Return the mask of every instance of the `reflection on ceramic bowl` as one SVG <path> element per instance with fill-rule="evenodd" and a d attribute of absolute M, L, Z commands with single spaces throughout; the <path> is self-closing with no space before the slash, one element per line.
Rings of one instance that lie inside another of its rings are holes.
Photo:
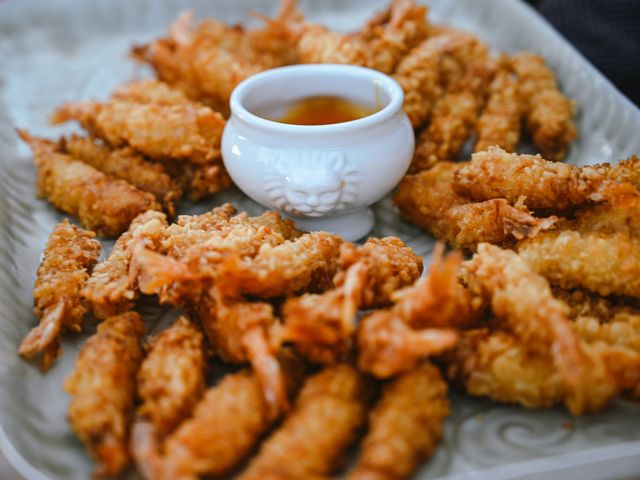
<path fill-rule="evenodd" d="M 222 138 L 222 152 L 225 165 L 236 185 L 252 198 L 267 207 L 280 209 L 296 221 L 297 225 L 304 230 L 324 230 L 337 233 L 350 240 L 361 238 L 368 233 L 373 224 L 373 216 L 368 207 L 388 193 L 400 180 L 408 168 L 414 149 L 414 133 L 403 108 L 403 93 L 401 87 L 390 77 L 374 70 L 354 66 L 324 64 L 320 65 L 299 65 L 274 69 L 253 76 L 238 85 L 231 96 L 231 115 Z M 283 123 L 269 119 L 279 117 L 287 107 L 302 99 L 317 96 L 340 97 L 378 111 L 367 116 L 350 121 L 323 125 L 300 125 Z"/>

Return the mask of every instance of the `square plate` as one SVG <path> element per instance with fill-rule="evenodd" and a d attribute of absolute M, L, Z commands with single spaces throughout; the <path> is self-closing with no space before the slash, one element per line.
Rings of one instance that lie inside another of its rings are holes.
<path fill-rule="evenodd" d="M 37 267 L 48 233 L 63 216 L 33 195 L 35 174 L 28 148 L 17 141 L 13 128 L 17 126 L 48 137 L 71 131 L 72 127 L 48 127 L 47 116 L 62 101 L 106 97 L 118 83 L 150 74 L 148 70 L 125 58 L 130 46 L 162 34 L 181 9 L 192 8 L 198 17 L 210 16 L 231 22 L 244 21 L 250 10 L 273 12 L 276 1 L 146 0 L 76 1 L 14 0 L 0 5 L 0 88 L 0 197 L 0 384 L 0 447 L 13 464 L 28 479 L 85 479 L 93 467 L 78 440 L 72 435 L 66 420 L 67 397 L 61 384 L 73 367 L 77 351 L 92 329 L 79 336 L 63 337 L 64 356 L 45 377 L 15 353 L 22 337 L 34 323 L 31 293 Z M 444 441 L 434 457 L 417 474 L 420 479 L 505 478 L 571 478 L 591 479 L 630 476 L 640 471 L 640 405 L 619 400 L 602 414 L 572 418 L 564 410 L 530 411 L 452 394 L 453 413 L 447 423 Z M 509 52 L 531 50 L 542 54 L 557 72 L 563 90 L 578 102 L 580 138 L 571 150 L 569 161 L 580 164 L 616 160 L 640 152 L 640 112 L 528 6 L 515 0 L 431 0 L 431 18 L 476 32 L 495 49 Z M 377 9 L 385 8 L 386 0 L 314 0 L 301 3 L 307 18 L 343 30 L 356 28 Z M 398 235 L 427 258 L 434 241 L 426 234 L 399 220 L 388 198 L 376 206 L 375 236 Z M 261 208 L 233 189 L 198 205 L 181 205 L 181 213 L 200 213 L 224 201 L 231 201 L 241 210 L 257 213 Z M 149 329 L 154 331 L 170 313 L 144 304 L 140 307 Z M 112 243 L 104 242 L 107 251 Z"/>

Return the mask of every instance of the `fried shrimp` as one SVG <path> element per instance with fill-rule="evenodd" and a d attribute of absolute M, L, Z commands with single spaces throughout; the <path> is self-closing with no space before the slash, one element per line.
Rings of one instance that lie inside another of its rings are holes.
<path fill-rule="evenodd" d="M 197 327 L 185 317 L 180 317 L 172 326 L 153 337 L 149 342 L 147 355 L 138 373 L 138 394 L 142 402 L 137 413 L 139 417 L 150 422 L 157 437 L 161 439 L 172 432 L 184 419 L 188 418 L 205 389 L 205 365 L 206 359 L 204 337 Z"/>
<path fill-rule="evenodd" d="M 541 231 L 551 228 L 556 221 L 556 217 L 536 218 L 526 209 L 520 206 L 513 206 L 503 199 L 494 199 L 482 202 L 471 203 L 453 190 L 452 183 L 455 173 L 462 166 L 449 162 L 439 162 L 432 169 L 413 175 L 408 175 L 401 181 L 394 199 L 403 217 L 432 234 L 437 238 L 456 248 L 474 251 L 480 242 L 487 242 L 502 245 L 524 237 L 533 237 Z"/>
<path fill-rule="evenodd" d="M 393 296 L 395 303 L 391 308 L 377 311 L 365 316 L 360 323 L 357 336 L 359 368 L 380 378 L 385 378 L 413 369 L 420 360 L 430 355 L 438 354 L 452 347 L 457 340 L 457 335 L 453 327 L 475 323 L 481 316 L 481 303 L 459 283 L 458 274 L 461 258 L 460 253 L 453 253 L 443 258 L 443 248 L 440 244 L 434 254 L 434 259 L 426 277 L 420 279 L 413 285 L 397 292 Z"/>
<path fill-rule="evenodd" d="M 149 211 L 140 215 L 133 220 L 128 230 L 119 237 L 107 259 L 96 266 L 82 291 L 82 296 L 88 303 L 93 314 L 97 317 L 103 319 L 121 313 L 130 309 L 139 294 L 135 280 L 130 277 L 129 269 L 134 242 L 145 241 L 146 248 L 150 248 L 160 240 L 167 224 L 166 217 L 163 213 L 155 211 Z"/>
<path fill-rule="evenodd" d="M 78 218 L 83 226 L 104 237 L 114 237 L 125 231 L 133 219 L 138 215 L 148 210 L 162 210 L 153 195 L 139 190 L 124 181 L 115 179 L 82 162 L 74 160 L 69 156 L 55 152 L 55 143 L 33 137 L 23 131 L 19 131 L 20 136 L 31 146 L 35 156 L 34 161 L 37 168 L 37 187 L 38 195 L 46 199 L 55 207 Z"/>
<path fill-rule="evenodd" d="M 423 460 L 431 456 L 437 447 L 442 435 L 443 423 L 450 410 L 447 395 L 447 387 L 437 368 L 427 362 L 413 370 L 400 376 L 386 384 L 381 398 L 369 414 L 368 432 L 363 441 L 361 451 L 356 466 L 348 475 L 349 480 L 367 479 L 398 480 L 409 478 Z"/>
<path fill-rule="evenodd" d="M 284 1 L 277 17 L 273 19 L 258 15 L 266 23 L 265 27 L 255 30 L 246 30 L 239 25 L 232 26 L 213 20 L 205 20 L 196 26 L 192 26 L 192 15 L 188 12 L 182 14 L 170 27 L 168 36 L 154 41 L 147 45 L 134 48 L 134 57 L 149 63 L 155 70 L 159 79 L 182 91 L 191 99 L 200 101 L 218 110 L 225 111 L 232 91 L 238 83 L 250 76 L 263 70 L 297 62 L 296 40 L 289 31 L 288 25 L 301 23 L 301 16 L 294 1 Z"/>
<path fill-rule="evenodd" d="M 115 476 L 126 467 L 130 459 L 128 444 L 129 427 L 134 408 L 136 389 L 136 374 L 142 359 L 142 349 L 141 342 L 144 331 L 144 326 L 137 313 L 128 312 L 121 315 L 110 318 L 98 325 L 97 333 L 88 339 L 79 353 L 73 373 L 65 380 L 65 389 L 72 397 L 69 407 L 68 416 L 72 429 L 83 442 L 97 463 L 96 476 Z"/>
<path fill-rule="evenodd" d="M 115 100 L 111 100 L 103 103 L 93 101 L 65 103 L 56 110 L 51 120 L 53 124 L 76 120 L 88 131 L 116 148 L 128 146 L 152 159 L 163 160 L 177 160 L 199 164 L 211 163 L 220 160 L 220 142 L 225 122 L 222 116 L 208 107 L 194 103 L 167 105 L 149 103 L 145 104 Z"/>
<path fill-rule="evenodd" d="M 614 294 L 636 297 L 640 296 L 640 243 L 623 232 L 614 233 L 582 232 L 571 230 L 561 230 L 542 234 L 534 239 L 528 239 L 519 243 L 517 248 L 519 253 L 532 269 L 548 279 L 552 284 L 565 288 L 581 287 L 604 296 Z"/>
<path fill-rule="evenodd" d="M 488 89 L 488 100 L 475 126 L 476 140 L 474 147 L 475 152 L 487 150 L 490 146 L 497 146 L 508 152 L 514 152 L 520 138 L 521 108 L 519 100 L 519 89 L 518 82 L 505 67 L 501 66 L 497 72 Z"/>
<path fill-rule="evenodd" d="M 410 284 L 418 278 L 422 270 L 422 259 L 397 238 L 391 236 L 380 239 L 370 239 L 361 247 L 346 243 L 341 245 L 340 269 L 334 278 L 336 287 L 321 294 L 308 294 L 288 299 L 283 306 L 284 328 L 280 334 L 282 340 L 293 342 L 304 355 L 312 361 L 328 364 L 337 362 L 340 357 L 349 350 L 351 339 L 355 330 L 355 319 L 357 311 L 361 308 L 372 308 L 390 302 L 393 294 L 397 289 Z"/>
<path fill-rule="evenodd" d="M 369 384 L 363 375 L 350 365 L 340 364 L 326 369 L 307 379 L 297 399 L 293 410 L 278 429 L 263 443 L 258 454 L 252 459 L 247 469 L 237 477 L 242 480 L 263 479 L 323 478 L 335 471 L 345 451 L 354 440 L 359 429 L 363 426 L 370 397 Z"/>
<path fill-rule="evenodd" d="M 618 206 L 630 205 L 637 201 L 640 195 L 633 185 L 609 179 L 592 166 L 583 167 L 547 161 L 538 155 L 520 155 L 507 152 L 497 147 L 490 147 L 488 151 L 474 153 L 471 162 L 465 164 L 456 172 L 453 183 L 453 188 L 458 194 L 467 196 L 477 201 L 499 198 L 504 198 L 512 204 L 522 197 L 525 205 L 533 209 L 561 209 L 590 202 L 600 202 L 607 201 Z"/>
<path fill-rule="evenodd" d="M 128 148 L 112 150 L 105 146 L 99 144 L 92 139 L 75 136 L 60 140 L 61 150 L 75 159 L 88 164 L 102 172 L 127 182 L 140 190 L 153 194 L 169 216 L 173 216 L 175 212 L 174 203 L 181 197 L 182 193 L 179 187 L 169 175 L 162 165 L 150 162 L 140 155 Z"/>
<path fill-rule="evenodd" d="M 404 90 L 405 97 L 404 108 L 413 126 L 417 128 L 423 125 L 429 118 L 437 100 L 441 95 L 449 82 L 474 59 L 485 57 L 487 53 L 487 48 L 477 37 L 458 31 L 449 31 L 442 34 L 429 37 L 418 45 L 402 58 L 394 73 L 394 77 Z"/>
<path fill-rule="evenodd" d="M 498 321 L 503 322 L 506 329 L 512 332 L 534 352 L 547 352 L 551 349 L 554 364 L 562 374 L 567 387 L 577 398 L 577 403 L 585 401 L 582 390 L 590 373 L 585 367 L 588 362 L 575 334 L 568 316 L 569 310 L 568 306 L 554 297 L 547 281 L 530 267 L 525 259 L 514 252 L 487 244 L 481 244 L 473 258 L 464 264 L 465 270 L 465 280 L 471 290 L 485 297 Z M 577 405 L 573 411 L 578 411 L 581 407 Z"/>
<path fill-rule="evenodd" d="M 388 74 L 393 73 L 400 60 L 413 48 L 426 38 L 430 30 L 430 26 L 426 18 L 427 12 L 427 6 L 417 4 L 412 0 L 393 0 L 388 9 L 374 16 L 357 35 L 368 45 L 369 56 L 366 66 L 373 68 Z"/>
<path fill-rule="evenodd" d="M 342 241 L 338 236 L 323 232 L 312 232 L 273 246 L 265 242 L 254 257 L 243 261 L 237 256 L 230 257 L 222 266 L 221 275 L 241 293 L 254 295 L 266 298 L 291 295 L 309 289 L 323 290 L 332 285 L 331 280 L 336 271 L 340 245 Z"/>
<path fill-rule="evenodd" d="M 518 78 L 520 94 L 524 109 L 524 115 L 526 127 L 543 156 L 553 161 L 560 161 L 564 159 L 571 143 L 577 135 L 577 129 L 573 119 L 575 107 L 574 102 L 566 98 L 558 89 L 555 76 L 542 57 L 528 52 L 522 52 L 511 57 L 511 65 Z"/>
<path fill-rule="evenodd" d="M 59 336 L 63 330 L 80 331 L 86 310 L 82 302 L 81 291 L 87 281 L 90 271 L 97 262 L 101 249 L 100 244 L 94 238 L 96 234 L 81 229 L 71 224 L 65 219 L 62 223 L 58 224 L 50 235 L 38 270 L 33 292 L 35 314 L 40 320 L 40 324 L 31 330 L 19 347 L 19 353 L 26 358 L 31 358 L 42 351 L 40 367 L 43 372 L 48 370 L 60 353 L 60 345 Z"/>

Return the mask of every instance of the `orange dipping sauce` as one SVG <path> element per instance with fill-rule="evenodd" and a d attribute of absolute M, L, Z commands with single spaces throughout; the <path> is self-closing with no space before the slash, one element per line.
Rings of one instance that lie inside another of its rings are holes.
<path fill-rule="evenodd" d="M 294 103 L 290 109 L 280 118 L 272 118 L 274 120 L 282 123 L 300 125 L 324 125 L 340 123 L 356 120 L 370 115 L 379 110 L 374 108 L 362 105 L 351 101 L 341 97 L 329 96 L 315 96 L 302 99 Z"/>

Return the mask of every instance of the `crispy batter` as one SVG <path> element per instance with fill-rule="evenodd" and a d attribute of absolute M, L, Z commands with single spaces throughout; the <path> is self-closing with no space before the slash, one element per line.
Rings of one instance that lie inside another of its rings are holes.
<path fill-rule="evenodd" d="M 444 33 L 429 37 L 404 56 L 397 66 L 394 77 L 401 85 L 405 94 L 404 108 L 412 124 L 416 128 L 422 126 L 429 118 L 437 100 L 441 95 L 449 82 L 463 70 L 470 61 L 486 56 L 487 48 L 477 37 L 460 31 L 448 31 Z"/>
<path fill-rule="evenodd" d="M 62 151 L 74 158 L 90 165 L 104 173 L 119 179 L 124 180 L 140 190 L 152 193 L 170 217 L 176 213 L 174 203 L 181 197 L 182 193 L 179 187 L 169 175 L 161 164 L 149 162 L 140 155 L 128 148 L 112 150 L 88 138 L 83 138 L 74 135 L 68 138 L 62 138 L 60 143 Z"/>
<path fill-rule="evenodd" d="M 321 294 L 305 294 L 299 297 L 288 299 L 283 307 L 283 318 L 286 325 L 281 333 L 282 340 L 293 342 L 306 358 L 316 362 L 327 364 L 336 363 L 343 354 L 347 353 L 351 345 L 351 338 L 355 330 L 356 313 L 361 308 L 371 308 L 390 302 L 392 294 L 399 288 L 410 284 L 418 278 L 422 270 L 422 259 L 396 237 L 386 237 L 382 239 L 369 239 L 361 248 L 345 242 L 341 247 L 340 269 L 334 278 L 335 288 Z"/>
<path fill-rule="evenodd" d="M 345 64 L 365 66 L 368 62 L 367 44 L 361 39 L 354 35 L 344 34 L 332 31 L 322 25 L 312 24 L 304 24 L 297 47 L 300 59 L 303 63 L 330 63 Z"/>
<path fill-rule="evenodd" d="M 40 324 L 31 330 L 19 347 L 19 353 L 26 358 L 31 358 L 39 352 L 43 352 L 40 367 L 43 372 L 47 371 L 60 353 L 59 335 L 64 330 L 80 331 L 86 309 L 82 303 L 80 293 L 89 276 L 89 272 L 97 261 L 101 250 L 100 244 L 94 238 L 96 234 L 81 229 L 71 224 L 66 219 L 56 226 L 49 237 L 38 271 L 33 293 L 35 314 L 40 320 Z"/>
<path fill-rule="evenodd" d="M 544 157 L 554 161 L 564 160 L 571 143 L 577 135 L 577 129 L 573 119 L 575 103 L 567 98 L 559 91 L 554 73 L 546 64 L 542 57 L 528 52 L 523 52 L 511 57 L 511 65 L 518 77 L 521 98 L 523 104 L 526 127 L 532 137 L 535 144 L 540 150 Z"/>
<path fill-rule="evenodd" d="M 454 175 L 461 165 L 449 162 L 439 162 L 432 169 L 405 177 L 400 184 L 394 200 L 403 217 L 454 247 L 474 251 L 478 243 L 485 242 L 502 245 L 527 236 L 532 237 L 542 230 L 550 229 L 555 223 L 555 217 L 543 218 L 536 218 L 524 207 L 510 205 L 505 199 L 494 199 L 483 202 L 470 203 L 451 188 Z"/>
<path fill-rule="evenodd" d="M 167 84 L 161 81 L 154 79 L 146 79 L 144 80 L 131 82 L 120 86 L 114 91 L 111 98 L 116 100 L 147 104 L 148 103 L 163 105 L 176 105 L 180 104 L 191 103 L 191 101 L 182 91 L 172 88 Z"/>
<path fill-rule="evenodd" d="M 73 160 L 72 157 L 54 152 L 55 145 L 51 142 L 33 137 L 21 130 L 20 135 L 33 149 L 35 156 L 34 161 L 37 167 L 37 185 L 38 195 L 47 199 L 57 208 L 78 218 L 84 226 L 102 236 L 114 237 L 125 231 L 135 217 L 148 210 L 161 210 L 160 206 L 152 194 L 141 191 L 124 181 L 115 179 L 82 162 Z"/>
<path fill-rule="evenodd" d="M 114 476 L 121 472 L 130 461 L 128 445 L 129 426 L 134 407 L 136 373 L 142 359 L 141 339 L 144 333 L 144 326 L 137 313 L 128 312 L 121 315 L 110 318 L 99 324 L 97 333 L 88 339 L 79 353 L 74 372 L 65 380 L 65 389 L 72 397 L 68 412 L 69 419 L 72 429 L 85 444 L 97 464 L 95 473 L 99 476 Z"/>
<path fill-rule="evenodd" d="M 577 414 L 583 411 L 588 400 L 587 389 L 593 374 L 588 368 L 590 363 L 573 330 L 569 317 L 569 307 L 554 297 L 546 280 L 532 269 L 523 258 L 514 252 L 487 244 L 481 244 L 473 258 L 465 264 L 465 280 L 471 290 L 485 297 L 497 319 L 533 352 L 543 353 L 551 351 L 554 364 L 561 373 L 567 389 L 571 394 L 570 409 Z"/>
<path fill-rule="evenodd" d="M 499 198 L 504 198 L 513 204 L 522 196 L 525 206 L 534 209 L 561 209 L 590 202 L 601 202 L 606 200 L 618 206 L 629 205 L 638 200 L 640 195 L 633 185 L 609 179 L 592 166 L 583 167 L 546 161 L 538 155 L 521 155 L 506 152 L 498 147 L 490 147 L 488 151 L 474 153 L 471 162 L 464 165 L 456 172 L 453 183 L 453 188 L 458 194 L 468 196 L 477 201 Z"/>
<path fill-rule="evenodd" d="M 421 462 L 433 454 L 439 443 L 442 433 L 444 419 L 448 416 L 450 410 L 447 395 L 447 387 L 442 378 L 438 369 L 429 363 L 424 363 L 415 369 L 391 381 L 385 386 L 381 399 L 369 415 L 369 425 L 368 432 L 363 441 L 361 452 L 354 470 L 347 477 L 352 480 L 369 480 L 373 479 L 386 480 L 401 480 L 409 477 Z"/>
<path fill-rule="evenodd" d="M 594 168 L 599 172 L 611 179 L 620 182 L 626 182 L 630 183 L 640 189 L 640 158 L 634 155 L 627 159 L 619 161 L 616 165 L 612 165 L 608 163 L 603 163 L 594 165 Z"/>
<path fill-rule="evenodd" d="M 412 0 L 393 0 L 387 9 L 375 15 L 357 35 L 367 44 L 369 57 L 366 66 L 376 69 L 388 74 L 393 73 L 397 65 L 404 55 L 426 38 L 430 30 L 430 26 L 427 20 L 427 6 L 419 5 Z"/>
<path fill-rule="evenodd" d="M 431 168 L 436 162 L 456 160 L 465 142 L 472 133 L 485 99 L 485 91 L 494 73 L 494 64 L 488 61 L 485 54 L 485 58 L 474 59 L 467 67 L 465 73 L 458 79 L 453 80 L 448 86 L 446 92 L 435 104 L 428 127 L 423 130 L 417 140 L 415 152 L 409 171 L 413 173 Z"/>
<path fill-rule="evenodd" d="M 476 137 L 474 148 L 475 152 L 487 150 L 491 146 L 497 146 L 509 152 L 514 152 L 520 138 L 521 117 L 522 113 L 519 98 L 519 89 L 517 81 L 505 67 L 501 66 L 494 78 L 489 88 L 489 96 L 485 107 L 477 121 L 475 129 Z"/>
<path fill-rule="evenodd" d="M 631 205 L 620 207 L 606 203 L 588 206 L 580 210 L 575 213 L 575 221 L 564 222 L 564 227 L 584 233 L 597 232 L 610 234 L 621 233 L 625 233 L 634 238 L 640 237 L 640 202 Z"/>
<path fill-rule="evenodd" d="M 434 254 L 434 259 L 426 277 L 420 279 L 413 285 L 394 294 L 395 303 L 392 308 L 376 311 L 364 317 L 360 323 L 357 336 L 358 348 L 358 365 L 360 369 L 381 378 L 385 378 L 412 370 L 420 360 L 428 356 L 440 353 L 452 347 L 457 340 L 457 333 L 450 327 L 461 325 L 472 324 L 480 318 L 482 305 L 458 282 L 458 270 L 462 256 L 458 253 L 453 253 L 442 259 L 443 248 L 440 244 Z"/>
<path fill-rule="evenodd" d="M 151 64 L 161 80 L 182 91 L 191 99 L 202 101 L 216 109 L 227 110 L 230 93 L 240 81 L 262 70 L 298 62 L 294 38 L 288 28 L 289 24 L 302 22 L 294 1 L 283 1 L 278 17 L 271 19 L 261 16 L 266 22 L 265 28 L 254 30 L 246 30 L 239 25 L 231 26 L 210 19 L 202 22 L 194 28 L 191 24 L 193 16 L 189 13 L 183 13 L 170 28 L 168 36 L 154 41 L 147 45 L 134 48 L 134 56 Z"/>
<path fill-rule="evenodd" d="M 283 479 L 322 478 L 332 473 L 340 461 L 346 448 L 353 442 L 358 431 L 364 423 L 366 410 L 370 398 L 368 381 L 353 367 L 345 363 L 326 369 L 307 379 L 297 400 L 294 409 L 279 428 L 263 443 L 259 453 L 253 458 L 248 467 L 238 478 L 243 480 L 254 479 Z"/>
<path fill-rule="evenodd" d="M 581 232 L 570 230 L 546 232 L 533 239 L 523 240 L 518 246 L 518 252 L 535 271 L 549 280 L 552 284 L 565 288 L 580 287 L 604 295 L 616 294 L 636 297 L 640 296 L 640 245 L 636 239 L 630 237 L 624 232 L 617 233 Z"/>
<path fill-rule="evenodd" d="M 221 161 L 217 163 L 203 165 L 185 164 L 182 162 L 165 162 L 167 168 L 186 196 L 191 201 L 196 202 L 214 194 L 226 188 L 230 187 L 233 182 Z"/>
<path fill-rule="evenodd" d="M 222 267 L 221 274 L 227 284 L 233 284 L 239 293 L 249 294 L 267 298 L 292 295 L 304 290 L 321 291 L 332 285 L 331 279 L 336 272 L 341 240 L 338 236 L 325 232 L 312 232 L 274 246 L 266 243 L 261 246 L 258 253 L 253 258 L 242 261 L 239 256 L 235 255 L 227 259 Z"/>
<path fill-rule="evenodd" d="M 225 121 L 221 115 L 207 107 L 193 103 L 168 105 L 156 104 L 144 104 L 115 100 L 111 100 L 103 103 L 91 101 L 65 103 L 55 111 L 51 121 L 55 124 L 76 120 L 91 134 L 104 140 L 115 148 L 128 146 L 153 159 L 162 160 L 178 160 L 200 164 L 216 162 L 220 160 L 220 143 Z"/>
<path fill-rule="evenodd" d="M 138 373 L 138 393 L 142 403 L 138 411 L 138 415 L 152 424 L 156 435 L 161 439 L 171 433 L 184 419 L 188 418 L 205 389 L 205 366 L 206 358 L 203 334 L 183 315 L 172 326 L 153 337 L 148 346 L 148 353 Z"/>
<path fill-rule="evenodd" d="M 95 316 L 102 319 L 130 310 L 139 294 L 134 278 L 130 278 L 129 272 L 130 262 L 134 244 L 138 241 L 144 241 L 146 246 L 150 248 L 159 241 L 167 224 L 166 217 L 163 213 L 155 211 L 149 211 L 139 215 L 133 220 L 127 232 L 123 233 L 117 240 L 107 259 L 96 266 L 82 291 L 83 296 Z"/>

